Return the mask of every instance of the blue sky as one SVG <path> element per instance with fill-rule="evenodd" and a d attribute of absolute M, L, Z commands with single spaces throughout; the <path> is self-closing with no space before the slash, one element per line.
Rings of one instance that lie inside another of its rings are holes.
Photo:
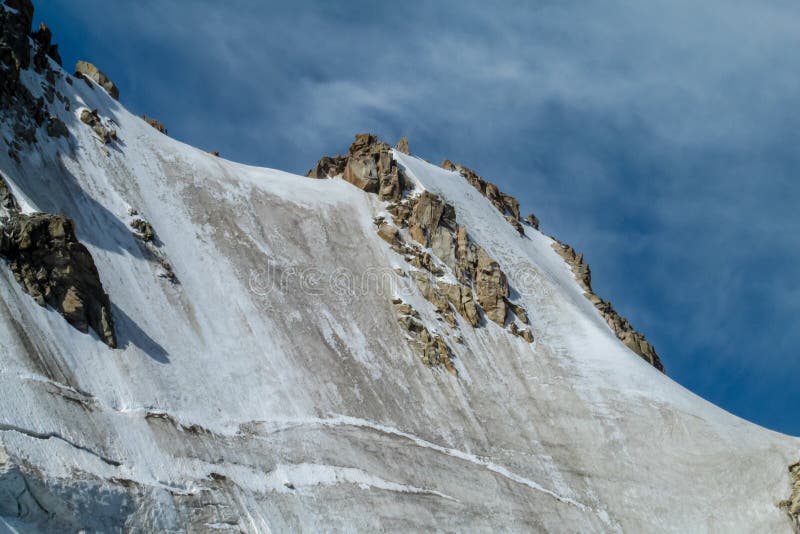
<path fill-rule="evenodd" d="M 506 1 L 489 10 L 485 2 L 466 0 L 427 2 L 295 2 L 192 0 L 38 0 L 36 19 L 52 27 L 67 67 L 80 58 L 94 62 L 118 84 L 126 107 L 162 119 L 172 136 L 235 160 L 304 173 L 320 156 L 344 152 L 356 132 L 371 131 L 392 142 L 401 135 L 410 137 L 412 152 L 436 163 L 446 157 L 467 165 L 519 198 L 525 210 L 542 218 L 542 229 L 584 252 L 593 270 L 594 287 L 655 344 L 670 376 L 702 396 L 740 416 L 779 431 L 800 435 L 797 405 L 800 398 L 800 288 L 798 284 L 800 246 L 800 3 L 793 1 L 674 0 L 581 2 L 569 0 Z"/>

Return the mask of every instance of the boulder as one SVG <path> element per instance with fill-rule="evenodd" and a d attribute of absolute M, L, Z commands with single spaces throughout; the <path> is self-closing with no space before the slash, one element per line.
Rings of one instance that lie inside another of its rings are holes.
<path fill-rule="evenodd" d="M 75 68 L 76 76 L 79 73 L 94 81 L 108 92 L 110 96 L 116 100 L 119 100 L 119 91 L 116 85 L 101 71 L 94 65 L 88 62 L 82 61 L 78 61 Z"/>
<path fill-rule="evenodd" d="M 401 243 L 401 239 L 399 230 L 395 227 L 387 223 L 384 223 L 379 226 L 378 231 L 379 237 L 391 245 L 395 246 Z"/>
<path fill-rule="evenodd" d="M 0 253 L 6 260 L 18 284 L 42 306 L 49 306 L 58 312 L 73 326 L 84 333 L 90 328 L 95 331 L 102 341 L 112 348 L 116 347 L 116 339 L 109 298 L 103 289 L 94 261 L 88 250 L 76 238 L 72 221 L 64 216 L 39 213 L 31 215 L 17 213 L 12 216 L 3 229 Z"/>

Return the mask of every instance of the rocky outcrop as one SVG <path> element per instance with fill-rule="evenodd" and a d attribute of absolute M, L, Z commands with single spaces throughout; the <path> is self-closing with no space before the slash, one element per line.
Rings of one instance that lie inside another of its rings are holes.
<path fill-rule="evenodd" d="M 409 142 L 406 137 L 401 137 L 401 138 L 396 145 L 395 150 L 404 154 L 409 155 L 410 153 Z"/>
<path fill-rule="evenodd" d="M 150 118 L 146 116 L 148 115 L 143 115 L 142 118 L 145 122 L 158 131 L 164 135 L 168 135 L 167 129 L 166 129 L 165 125 L 155 118 Z"/>
<path fill-rule="evenodd" d="M 30 28 L 33 20 L 34 12 L 34 6 L 31 0 L 6 0 L 5 5 L 12 9 L 16 10 L 22 18 L 26 27 Z"/>
<path fill-rule="evenodd" d="M 18 75 L 19 70 L 28 68 L 30 61 L 30 46 L 28 40 L 33 18 L 34 9 L 30 0 L 5 0 L 3 4 L 15 11 L 9 11 L 5 9 L 0 9 L 0 55 L 5 65 L 14 65 L 10 73 L 4 73 L 4 77 L 10 74 L 13 76 Z"/>
<path fill-rule="evenodd" d="M 54 60 L 58 65 L 62 65 L 62 60 L 58 50 L 58 45 L 52 43 L 52 33 L 44 23 L 41 23 L 39 29 L 31 35 L 33 39 L 37 44 L 36 51 L 34 55 L 34 67 L 38 72 L 42 72 L 49 67 L 48 62 L 48 58 Z"/>
<path fill-rule="evenodd" d="M 411 237 L 425 247 L 431 249 L 434 255 L 451 268 L 460 282 L 474 290 L 476 299 L 488 318 L 501 326 L 505 326 L 508 307 L 509 288 L 507 278 L 497 263 L 487 254 L 483 248 L 471 242 L 465 228 L 457 224 L 453 206 L 445 202 L 438 195 L 425 191 L 416 198 L 407 223 Z"/>
<path fill-rule="evenodd" d="M 505 324 L 508 308 L 506 303 L 509 295 L 509 287 L 506 275 L 501 269 L 498 263 L 491 258 L 482 248 L 476 246 L 477 256 L 474 274 L 474 287 L 478 301 L 489 319 L 502 326 Z"/>
<path fill-rule="evenodd" d="M 491 202 L 500 213 L 504 215 L 507 221 L 517 230 L 520 235 L 524 235 L 524 228 L 521 222 L 520 216 L 519 201 L 512 196 L 501 192 L 496 185 L 483 179 L 473 170 L 469 168 L 455 163 L 447 159 L 442 162 L 442 168 L 459 173 L 485 197 Z M 534 228 L 538 228 L 538 219 L 536 225 Z"/>
<path fill-rule="evenodd" d="M 85 109 L 81 112 L 80 119 L 86 125 L 90 126 L 104 144 L 108 144 L 117 139 L 116 131 L 106 126 L 98 114 L 97 110 L 91 110 Z"/>
<path fill-rule="evenodd" d="M 391 147 L 387 144 L 378 140 L 377 136 L 367 133 L 358 135 L 350 148 L 346 166 L 343 173 L 343 178 L 366 192 L 377 193 L 382 200 L 400 200 L 404 187 L 404 182 L 402 174 L 391 155 Z"/>
<path fill-rule="evenodd" d="M 796 462 L 789 467 L 791 490 L 790 498 L 778 504 L 789 516 L 795 531 L 800 534 L 800 462 Z"/>
<path fill-rule="evenodd" d="M 90 328 L 110 347 L 116 347 L 116 339 L 109 298 L 103 289 L 95 264 L 88 250 L 76 238 L 72 221 L 64 216 L 40 213 L 30 215 L 19 213 L 13 205 L 4 218 L 0 244 L 0 254 L 7 262 L 18 283 L 41 306 L 49 306 L 56 310 L 73 326 L 84 333 Z"/>
<path fill-rule="evenodd" d="M 584 290 L 584 295 L 598 310 L 616 336 L 630 349 L 659 370 L 664 372 L 664 367 L 654 347 L 646 340 L 645 336 L 634 329 L 628 320 L 618 314 L 610 303 L 604 300 L 593 292 L 591 280 L 591 271 L 589 265 L 585 263 L 583 254 L 578 254 L 571 246 L 555 241 L 553 245 L 554 250 L 562 256 L 570 267 L 580 285 Z"/>
<path fill-rule="evenodd" d="M 326 178 L 340 175 L 347 181 L 367 192 L 379 195 L 382 200 L 388 201 L 387 210 L 392 215 L 393 225 L 382 216 L 374 219 L 378 235 L 417 270 L 410 273 L 411 278 L 422 296 L 432 304 L 438 317 L 454 330 L 459 328 L 456 318 L 459 314 L 472 328 L 481 326 L 481 309 L 488 319 L 503 327 L 507 324 L 510 310 L 525 325 L 529 319 L 524 307 L 512 305 L 508 300 L 510 291 L 507 277 L 498 264 L 482 248 L 471 241 L 465 228 L 457 223 L 455 209 L 438 195 L 427 191 L 406 191 L 407 180 L 391 154 L 392 148 L 372 134 L 358 134 L 346 156 L 322 157 L 308 174 L 311 178 Z M 401 319 L 406 328 L 420 333 L 424 348 L 425 360 L 446 359 L 440 342 L 428 332 L 422 334 L 411 316 L 404 315 Z M 521 329 L 511 320 L 511 333 L 532 343 L 533 336 L 529 329 Z M 394 150 L 407 153 L 408 141 L 402 138 Z M 457 283 L 442 280 L 448 269 L 452 271 Z M 517 205 L 507 198 L 506 202 L 512 207 Z"/>
<path fill-rule="evenodd" d="M 320 179 L 328 178 L 342 175 L 347 164 L 347 156 L 336 156 L 332 157 L 322 157 L 317 163 L 306 175 L 308 177 Z"/>
<path fill-rule="evenodd" d="M 391 147 L 378 139 L 375 135 L 367 133 L 357 135 L 349 150 L 348 155 L 321 158 L 314 167 L 307 173 L 307 177 L 320 178 L 326 178 L 341 175 L 347 181 L 368 193 L 377 193 L 382 200 L 400 200 L 405 186 L 403 175 L 397 164 L 391 156 Z"/>
<path fill-rule="evenodd" d="M 75 68 L 76 77 L 79 74 L 84 76 L 92 80 L 108 92 L 109 95 L 117 101 L 119 98 L 119 90 L 115 84 L 101 71 L 94 64 L 84 61 L 78 61 Z"/>
<path fill-rule="evenodd" d="M 468 287 L 441 281 L 437 281 L 437 289 L 452 305 L 457 312 L 473 327 L 477 327 L 480 322 L 480 315 L 478 309 L 472 290 Z"/>
<path fill-rule="evenodd" d="M 60 313 L 71 325 L 85 333 L 90 328 L 111 348 L 117 347 L 110 301 L 102 286 L 97 269 L 89 251 L 76 238 L 73 222 L 64 216 L 40 213 L 30 215 L 21 213 L 14 197 L 5 181 L 0 178 L 0 256 L 5 259 L 20 286 L 41 306 L 49 306 Z"/>
<path fill-rule="evenodd" d="M 145 242 L 152 242 L 155 237 L 155 233 L 152 225 L 148 222 L 140 218 L 135 218 L 130 224 L 131 228 L 135 230 L 134 235 L 139 239 Z"/>
<path fill-rule="evenodd" d="M 435 256 L 452 268 L 455 268 L 457 251 L 455 244 L 455 237 L 457 229 L 455 210 L 452 205 L 445 203 L 439 196 L 424 190 L 415 200 L 407 223 L 411 237 L 425 248 L 430 248 Z"/>
<path fill-rule="evenodd" d="M 452 360 L 452 352 L 441 335 L 431 333 L 420 320 L 420 314 L 409 304 L 404 302 L 400 299 L 394 299 L 393 304 L 398 317 L 398 322 L 410 339 L 412 348 L 417 354 L 424 365 L 431 367 L 443 367 L 452 374 L 458 375 Z"/>
<path fill-rule="evenodd" d="M 13 10 L 0 9 L 0 110 L 4 111 L 3 118 L 8 121 L 14 137 L 7 141 L 9 155 L 16 160 L 23 145 L 35 143 L 37 129 L 46 123 L 51 114 L 48 110 L 48 103 L 52 104 L 57 94 L 54 87 L 56 74 L 49 68 L 47 57 L 57 58 L 57 47 L 51 44 L 51 33 L 44 25 L 36 32 L 30 33 L 33 10 L 32 4 L 26 0 L 6 0 L 2 3 Z M 30 67 L 32 54 L 34 58 L 34 67 L 37 71 L 46 73 L 42 96 L 36 98 L 19 79 L 21 71 Z M 48 125 L 48 133 L 52 132 L 57 134 L 60 130 Z"/>

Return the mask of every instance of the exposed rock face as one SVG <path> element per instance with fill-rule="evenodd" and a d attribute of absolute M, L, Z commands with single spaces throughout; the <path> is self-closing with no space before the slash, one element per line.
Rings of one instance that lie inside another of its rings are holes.
<path fill-rule="evenodd" d="M 17 78 L 19 70 L 27 68 L 30 62 L 30 46 L 27 38 L 31 28 L 34 9 L 30 0 L 5 0 L 4 5 L 16 10 L 16 14 L 5 10 L 0 10 L 0 55 L 6 65 L 14 64 L 11 73 L 4 73 L 4 76 L 10 75 Z"/>
<path fill-rule="evenodd" d="M 347 164 L 347 156 L 341 156 L 327 157 L 327 156 L 320 159 L 317 163 L 306 175 L 308 177 L 320 179 L 342 175 Z"/>
<path fill-rule="evenodd" d="M 99 116 L 97 110 L 92 110 L 84 109 L 80 116 L 80 120 L 84 123 L 90 126 L 104 144 L 108 144 L 117 139 L 116 131 L 105 126 L 102 120 Z"/>
<path fill-rule="evenodd" d="M 5 5 L 19 12 L 21 17 L 27 28 L 30 28 L 33 20 L 34 12 L 34 6 L 31 0 L 6 0 Z"/>
<path fill-rule="evenodd" d="M 531 214 L 527 215 L 525 219 L 526 223 L 528 224 L 533 228 L 538 230 L 539 228 L 540 222 L 538 218 L 535 214 L 531 213 Z"/>
<path fill-rule="evenodd" d="M 313 168 L 307 173 L 307 177 L 320 178 L 325 178 L 342 175 L 345 180 L 368 193 L 377 193 L 382 200 L 400 200 L 405 186 L 402 172 L 398 167 L 391 155 L 391 147 L 387 144 L 378 140 L 377 136 L 367 133 L 357 135 L 349 150 L 348 155 L 321 158 Z"/>
<path fill-rule="evenodd" d="M 420 271 L 411 271 L 411 277 L 423 297 L 432 303 L 438 315 L 452 328 L 457 329 L 456 312 L 471 326 L 478 327 L 481 322 L 481 307 L 489 320 L 505 327 L 510 306 L 508 281 L 500 266 L 485 251 L 470 240 L 465 228 L 458 225 L 454 207 L 432 192 L 424 191 L 415 196 L 406 194 L 406 178 L 392 156 L 390 146 L 371 134 L 357 134 L 346 156 L 322 157 L 308 173 L 308 177 L 321 178 L 342 175 L 345 180 L 367 192 L 378 194 L 382 200 L 389 201 L 387 208 L 395 224 L 388 223 L 382 216 L 374 219 L 378 235 L 410 264 Z M 446 343 L 427 333 L 421 333 L 419 338 L 424 338 L 424 361 L 445 360 Z M 498 197 L 508 205 L 511 213 L 520 214 L 515 199 L 498 193 Z M 524 332 L 515 325 L 511 333 L 532 342 L 533 337 L 529 329 Z M 452 271 L 459 283 L 455 284 L 439 279 L 448 268 Z M 408 329 L 417 330 L 416 324 L 407 316 L 400 320 Z M 528 323 L 527 311 L 517 305 L 518 316 L 523 323 Z M 402 138 L 395 149 L 407 153 L 408 141 Z M 405 241 L 402 228 L 408 228 L 408 234 L 417 244 Z"/>
<path fill-rule="evenodd" d="M 38 98 L 34 97 L 20 80 L 20 72 L 30 66 L 31 53 L 34 52 L 35 68 L 40 71 L 47 68 L 47 55 L 55 50 L 54 45 L 50 45 L 51 33 L 44 27 L 32 35 L 30 33 L 33 10 L 32 4 L 26 0 L 5 0 L 4 4 L 17 11 L 0 9 L 0 110 L 6 111 L 4 118 L 10 121 L 14 138 L 8 142 L 10 157 L 17 159 L 17 154 L 24 144 L 30 144 L 36 142 L 36 132 L 46 121 L 50 115 L 47 109 L 47 102 L 52 103 L 55 96 L 54 84 L 55 78 L 51 70 L 47 72 L 44 95 Z"/>
<path fill-rule="evenodd" d="M 508 308 L 506 304 L 509 293 L 509 287 L 506 275 L 502 271 L 498 263 L 491 258 L 481 247 L 477 247 L 477 259 L 474 282 L 478 301 L 489 319 L 500 325 L 505 325 Z"/>
<path fill-rule="evenodd" d="M 584 260 L 583 254 L 578 254 L 571 246 L 557 242 L 552 246 L 565 260 L 571 268 L 579 284 L 585 291 L 585 295 L 599 311 L 611 329 L 622 342 L 635 353 L 664 373 L 664 367 L 654 347 L 646 340 L 645 336 L 634 329 L 628 320 L 618 314 L 609 302 L 604 300 L 594 293 L 591 283 L 591 270 Z"/>
<path fill-rule="evenodd" d="M 455 233 L 457 229 L 455 212 L 454 207 L 444 202 L 438 195 L 425 191 L 417 197 L 408 222 L 409 231 L 412 238 L 427 248 L 431 248 L 434 254 L 446 264 L 451 267 L 455 267 L 456 260 Z"/>
<path fill-rule="evenodd" d="M 28 215 L 17 214 L 5 224 L 0 245 L 0 253 L 7 261 L 18 283 L 42 306 L 48 305 L 57 311 L 73 326 L 84 333 L 91 327 L 109 347 L 117 347 L 109 298 L 103 290 L 96 267 L 89 252 L 76 238 L 72 221 L 61 215 L 41 214 Z"/>
<path fill-rule="evenodd" d="M 789 467 L 790 479 L 792 486 L 792 490 L 790 498 L 781 505 L 786 511 L 792 520 L 795 531 L 800 533 L 800 462 L 796 462 Z"/>
<path fill-rule="evenodd" d="M 142 118 L 145 122 L 158 131 L 164 135 L 168 135 L 167 129 L 166 129 L 165 125 L 158 120 L 154 118 L 148 118 L 147 115 L 143 115 Z"/>
<path fill-rule="evenodd" d="M 395 150 L 402 153 L 406 154 L 410 154 L 409 142 L 406 137 L 402 137 L 395 146 Z"/>
<path fill-rule="evenodd" d="M 95 82 L 107 91 L 111 97 L 118 101 L 119 98 L 119 90 L 115 84 L 101 71 L 94 65 L 88 62 L 82 61 L 78 61 L 75 68 L 76 75 L 78 72 L 87 77 Z"/>
<path fill-rule="evenodd" d="M 155 233 L 152 225 L 148 222 L 142 219 L 137 218 L 130 223 L 130 225 L 135 231 L 135 236 L 145 242 L 149 242 L 153 241 L 155 237 Z"/>
<path fill-rule="evenodd" d="M 72 221 L 64 216 L 40 213 L 30 215 L 21 213 L 14 197 L 5 181 L 0 178 L 0 254 L 7 262 L 18 283 L 41 306 L 48 305 L 57 311 L 73 326 L 83 332 L 93 329 L 103 341 L 112 348 L 116 347 L 116 338 L 109 299 L 102 286 L 97 269 L 89 252 L 76 238 Z"/>
<path fill-rule="evenodd" d="M 44 23 L 41 23 L 39 29 L 31 35 L 34 40 L 38 45 L 34 57 L 34 66 L 37 71 L 40 72 L 47 68 L 47 58 L 53 59 L 58 65 L 62 65 L 62 61 L 58 49 L 58 45 L 52 43 L 52 33 Z"/>
<path fill-rule="evenodd" d="M 404 182 L 402 174 L 391 155 L 391 147 L 387 144 L 378 140 L 377 136 L 367 133 L 357 135 L 349 150 L 348 160 L 342 178 L 367 192 L 378 193 L 382 200 L 397 200 L 401 198 L 404 187 Z"/>
<path fill-rule="evenodd" d="M 396 298 L 393 302 L 398 316 L 398 323 L 408 334 L 412 347 L 418 355 L 424 365 L 431 367 L 443 367 L 449 372 L 456 376 L 457 372 L 452 362 L 452 352 L 440 335 L 432 334 L 419 319 L 419 313 L 410 305 Z"/>
<path fill-rule="evenodd" d="M 473 327 L 479 326 L 480 317 L 473 293 L 469 287 L 438 281 L 437 286 L 438 291 L 445 296 L 459 314 Z"/>

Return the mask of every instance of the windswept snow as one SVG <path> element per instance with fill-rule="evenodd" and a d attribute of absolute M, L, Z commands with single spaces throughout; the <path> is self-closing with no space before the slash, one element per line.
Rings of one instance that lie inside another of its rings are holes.
<path fill-rule="evenodd" d="M 496 210 L 459 175 L 397 152 L 393 155 L 419 188 L 440 194 L 456 207 L 458 220 L 509 275 L 512 289 L 530 313 L 536 342 L 529 345 L 491 322 L 481 329 L 463 328 L 463 343 L 454 345 L 459 377 L 421 365 L 396 324 L 390 293 L 357 290 L 347 281 L 373 272 L 388 273 L 397 290 L 411 291 L 393 269 L 406 266 L 376 234 L 372 219 L 386 207 L 341 179 L 318 180 L 232 163 L 162 135 L 95 86 L 58 80 L 58 90 L 69 98 L 72 111 L 59 111 L 73 137 L 54 141 L 41 133 L 39 143 L 21 154 L 21 165 L 0 152 L 0 168 L 20 201 L 31 210 L 64 213 L 75 220 L 78 237 L 89 247 L 114 308 L 121 349 L 111 351 L 95 337 L 73 330 L 59 315 L 36 305 L 4 266 L 0 283 L 0 441 L 9 459 L 0 456 L 0 491 L 15 465 L 44 477 L 34 491 L 62 514 L 40 520 L 52 528 L 109 525 L 117 515 L 130 525 L 153 529 L 236 526 L 244 530 L 469 530 L 781 532 L 792 528 L 775 503 L 789 495 L 787 465 L 800 457 L 800 441 L 749 424 L 702 400 L 652 368 L 622 345 L 588 301 L 548 238 L 530 228 L 521 238 Z M 131 207 L 155 227 L 158 251 L 172 265 L 179 284 L 169 282 L 129 229 Z M 82 106 L 115 123 L 120 141 L 104 147 L 75 114 Z M 113 509 L 95 491 L 120 497 L 127 504 Z M 420 311 L 429 305 L 419 295 L 407 294 Z M 66 507 L 64 493 L 81 506 Z M 21 524 L 9 514 L 7 525 Z"/>

